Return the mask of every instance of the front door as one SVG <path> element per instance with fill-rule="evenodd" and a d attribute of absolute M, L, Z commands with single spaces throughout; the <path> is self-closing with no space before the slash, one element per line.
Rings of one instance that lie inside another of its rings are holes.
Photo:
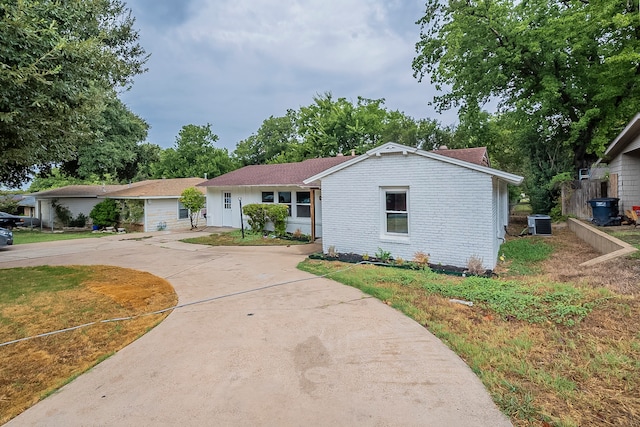
<path fill-rule="evenodd" d="M 222 196 L 223 198 L 222 226 L 229 227 L 233 226 L 232 220 L 233 222 L 232 211 L 232 198 L 230 192 L 223 192 Z"/>

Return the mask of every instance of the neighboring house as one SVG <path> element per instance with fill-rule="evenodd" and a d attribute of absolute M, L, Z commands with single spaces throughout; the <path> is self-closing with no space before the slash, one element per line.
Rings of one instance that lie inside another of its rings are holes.
<path fill-rule="evenodd" d="M 606 150 L 603 159 L 609 163 L 609 174 L 610 186 L 613 187 L 610 196 L 620 198 L 619 207 L 621 213 L 635 206 L 640 206 L 640 114 L 637 114 L 629 123 L 621 133 L 616 137 Z"/>
<path fill-rule="evenodd" d="M 481 260 L 484 267 L 491 270 L 495 267 L 500 246 L 504 239 L 509 216 L 508 184 L 520 185 L 523 177 L 489 168 L 485 149 L 424 151 L 394 143 L 387 143 L 305 179 L 305 183 L 320 181 L 322 188 L 323 249 L 325 253 L 331 248 L 337 252 L 373 255 L 380 250 L 391 252 L 392 257 L 411 260 L 416 252 L 423 252 L 430 255 L 430 263 L 466 267 L 469 260 L 475 258 Z"/>
<path fill-rule="evenodd" d="M 41 220 L 42 227 L 51 228 L 61 225 L 57 223 L 53 202 L 68 208 L 75 219 L 81 212 L 88 218 L 91 211 L 95 205 L 102 201 L 100 198 L 106 195 L 110 192 L 128 187 L 125 185 L 72 185 L 35 193 L 32 194 L 35 200 L 35 217 Z"/>
<path fill-rule="evenodd" d="M 118 200 L 140 200 L 144 205 L 144 215 L 138 223 L 144 224 L 144 231 L 190 229 L 189 211 L 180 203 L 179 199 L 183 191 L 188 188 L 194 187 L 205 194 L 204 189 L 196 186 L 204 181 L 202 178 L 177 178 L 175 179 L 166 179 L 142 181 L 122 189 L 111 192 L 106 197 Z M 204 221 L 200 224 L 204 226 Z"/>
<path fill-rule="evenodd" d="M 144 226 L 144 231 L 155 231 L 159 229 L 173 230 L 191 228 L 187 210 L 180 204 L 179 199 L 184 190 L 203 182 L 203 178 L 178 178 L 174 179 L 149 180 L 123 185 L 73 185 L 45 191 L 33 194 L 36 202 L 36 216 L 41 220 L 44 227 L 52 227 L 55 220 L 55 213 L 52 207 L 53 201 L 69 209 L 75 219 L 81 212 L 88 218 L 91 211 L 95 205 L 107 198 L 119 200 L 140 200 L 144 207 L 144 213 L 140 221 Z"/>
<path fill-rule="evenodd" d="M 272 164 L 247 166 L 209 180 L 198 185 L 206 187 L 207 203 L 207 225 L 241 228 L 240 202 L 244 206 L 248 204 L 261 203 L 278 203 L 288 205 L 290 214 L 287 223 L 287 231 L 292 232 L 298 230 L 314 237 L 322 234 L 321 202 L 322 198 L 318 182 L 302 182 L 307 178 L 353 158 L 346 156 L 336 156 L 338 157 L 309 159 L 298 163 Z"/>

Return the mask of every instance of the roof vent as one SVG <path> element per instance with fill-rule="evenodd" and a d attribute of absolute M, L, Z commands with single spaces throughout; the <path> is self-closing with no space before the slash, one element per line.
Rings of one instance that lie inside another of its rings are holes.
<path fill-rule="evenodd" d="M 446 145 L 442 145 L 437 149 L 440 150 L 448 150 L 448 147 Z"/>
<path fill-rule="evenodd" d="M 337 154 L 336 157 L 340 157 L 344 156 L 344 154 L 340 152 L 340 153 Z"/>

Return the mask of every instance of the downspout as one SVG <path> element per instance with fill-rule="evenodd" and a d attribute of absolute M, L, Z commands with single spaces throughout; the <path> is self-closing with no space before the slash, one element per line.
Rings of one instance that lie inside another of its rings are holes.
<path fill-rule="evenodd" d="M 316 233 L 315 212 L 315 189 L 311 188 L 310 193 L 310 203 L 311 225 L 311 241 L 315 243 L 316 237 Z"/>

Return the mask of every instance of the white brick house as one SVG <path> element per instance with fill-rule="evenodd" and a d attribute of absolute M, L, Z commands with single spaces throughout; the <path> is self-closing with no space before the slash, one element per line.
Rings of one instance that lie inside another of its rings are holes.
<path fill-rule="evenodd" d="M 640 114 L 637 114 L 628 124 L 625 128 L 614 140 L 609 146 L 605 152 L 604 158 L 609 161 L 609 171 L 612 177 L 617 176 L 617 193 L 612 196 L 620 198 L 619 205 L 621 213 L 635 206 L 640 206 Z"/>
<path fill-rule="evenodd" d="M 305 183 L 320 180 L 322 189 L 323 249 L 326 254 L 331 246 L 338 252 L 374 255 L 380 249 L 390 252 L 393 257 L 411 260 L 416 252 L 420 251 L 430 255 L 430 263 L 465 267 L 472 256 L 481 259 L 485 268 L 493 269 L 496 264 L 499 248 L 505 237 L 505 227 L 508 223 L 508 195 L 507 184 L 520 185 L 522 177 L 490 168 L 487 162 L 473 162 L 461 160 L 465 156 L 453 155 L 457 150 L 428 152 L 394 143 L 387 143 L 306 179 Z"/>

